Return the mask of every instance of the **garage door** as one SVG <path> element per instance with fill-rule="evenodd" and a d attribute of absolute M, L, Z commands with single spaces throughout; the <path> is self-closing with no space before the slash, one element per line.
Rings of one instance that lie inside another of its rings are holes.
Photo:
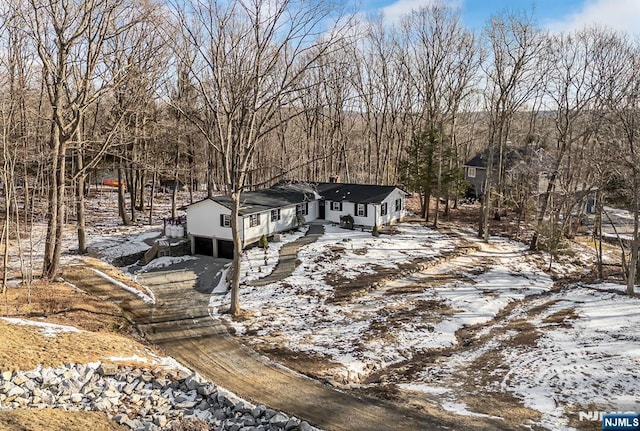
<path fill-rule="evenodd" d="M 203 237 L 194 237 L 194 250 L 195 254 L 205 255 L 209 256 L 213 256 L 213 241 L 211 238 Z"/>
<path fill-rule="evenodd" d="M 218 240 L 218 257 L 223 258 L 229 259 L 233 259 L 234 246 L 233 241 L 223 240 Z"/>

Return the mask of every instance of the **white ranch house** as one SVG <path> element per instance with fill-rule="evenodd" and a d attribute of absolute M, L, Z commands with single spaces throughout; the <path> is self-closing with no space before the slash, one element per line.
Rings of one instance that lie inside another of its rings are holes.
<path fill-rule="evenodd" d="M 298 214 L 304 216 L 304 221 L 325 220 L 329 222 L 340 223 L 340 217 L 348 214 L 353 217 L 355 225 L 370 228 L 387 225 L 400 221 L 404 218 L 406 192 L 397 187 L 362 184 L 332 183 L 282 183 L 270 188 L 241 194 L 241 205 L 238 226 L 244 246 L 257 242 L 264 235 L 269 236 L 295 228 L 298 224 Z M 186 207 L 187 217 L 187 233 L 191 241 L 191 250 L 193 254 L 203 254 L 218 257 L 231 258 L 233 253 L 233 244 L 231 227 L 231 199 L 227 196 L 217 196 L 194 203 Z"/>

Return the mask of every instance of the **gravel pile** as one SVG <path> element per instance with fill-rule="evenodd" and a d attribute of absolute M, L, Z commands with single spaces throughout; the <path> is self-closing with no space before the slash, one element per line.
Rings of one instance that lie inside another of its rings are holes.
<path fill-rule="evenodd" d="M 117 367 L 97 363 L 84 365 L 71 364 L 58 368 L 39 368 L 31 371 L 5 372 L 0 373 L 0 409 L 27 408 L 55 408 L 69 410 L 105 411 L 114 421 L 136 431 L 185 430 L 199 430 L 262 431 L 317 430 L 306 422 L 260 405 L 254 406 L 194 374 L 182 379 L 178 374 L 130 367 Z"/>

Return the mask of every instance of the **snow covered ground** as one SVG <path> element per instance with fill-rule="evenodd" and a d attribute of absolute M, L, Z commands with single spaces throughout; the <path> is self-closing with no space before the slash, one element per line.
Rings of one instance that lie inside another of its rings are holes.
<path fill-rule="evenodd" d="M 282 234 L 279 242 L 270 242 L 266 251 L 259 246 L 255 246 L 245 251 L 243 254 L 241 262 L 241 283 L 245 283 L 254 280 L 265 277 L 272 272 L 278 262 L 280 250 L 284 245 L 297 239 L 305 235 L 308 230 L 308 226 L 304 226 L 297 230 Z"/>
<path fill-rule="evenodd" d="M 639 300 L 611 292 L 625 288 L 617 285 L 572 286 L 557 290 L 550 276 L 539 268 L 540 255 L 531 255 L 523 244 L 495 237 L 487 245 L 469 236 L 447 236 L 418 225 L 401 225 L 397 234 L 374 237 L 368 232 L 349 231 L 329 226 L 319 241 L 301 249 L 298 255 L 301 263 L 291 277 L 264 287 L 244 287 L 241 292 L 241 304 L 251 317 L 239 322 L 222 315 L 240 336 L 258 348 L 281 347 L 315 357 L 326 365 L 321 377 L 344 383 L 356 383 L 395 364 L 412 364 L 413 373 L 396 376 L 400 390 L 437 396 L 443 409 L 463 415 L 495 417 L 482 411 L 475 411 L 463 402 L 470 394 L 508 393 L 523 406 L 537 411 L 542 416 L 534 423 L 550 429 L 571 429 L 570 420 L 588 409 L 640 411 L 640 375 L 636 372 L 640 359 L 640 325 Z M 402 268 L 417 258 L 431 260 L 432 265 L 416 273 L 359 290 L 353 297 L 341 297 L 339 291 L 350 281 L 363 286 L 377 272 Z M 419 362 L 423 352 L 444 350 L 453 352 L 435 361 Z M 473 345 L 469 348 L 460 345 L 459 330 L 473 328 Z M 532 340 L 519 342 L 514 322 L 525 322 Z M 478 366 L 489 353 L 493 353 L 495 363 L 486 364 L 485 376 L 478 377 Z M 475 381 L 473 390 L 466 390 L 460 379 L 471 376 Z M 471 247 L 467 252 L 446 257 L 458 246 Z M 583 270 L 578 266 L 566 264 L 559 267 L 566 272 Z M 212 299 L 212 305 L 227 299 L 217 296 Z"/>
<path fill-rule="evenodd" d="M 599 291 L 585 287 L 561 292 L 552 296 L 556 302 L 531 322 L 535 327 L 544 330 L 534 349 L 509 349 L 503 352 L 505 363 L 511 371 L 501 382 L 503 388 L 512 392 L 524 401 L 524 405 L 544 413 L 544 420 L 551 429 L 563 424 L 567 414 L 577 414 L 577 410 L 584 411 L 592 403 L 601 407 L 602 411 L 640 411 L 640 376 L 637 369 L 640 364 L 640 301 L 619 294 Z M 570 311 L 577 316 L 565 325 L 558 325 L 548 322 L 550 316 Z"/>

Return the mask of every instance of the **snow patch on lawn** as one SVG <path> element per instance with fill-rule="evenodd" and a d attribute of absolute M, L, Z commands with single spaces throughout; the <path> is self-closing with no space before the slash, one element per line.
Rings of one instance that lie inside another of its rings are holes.
<path fill-rule="evenodd" d="M 197 257 L 189 255 L 185 255 L 183 256 L 165 256 L 156 258 L 146 265 L 139 270 L 139 272 L 147 272 L 155 269 L 159 269 L 164 268 L 168 266 L 174 265 L 178 263 L 193 260 L 197 260 Z"/>
<path fill-rule="evenodd" d="M 298 256 L 302 264 L 283 282 L 261 287 L 244 287 L 241 292 L 243 308 L 252 312 L 253 318 L 240 323 L 229 321 L 240 335 L 251 329 L 260 339 L 281 341 L 288 349 L 319 355 L 339 364 L 341 369 L 333 370 L 347 381 L 357 381 L 374 370 L 408 359 L 421 350 L 445 348 L 457 344 L 456 331 L 464 326 L 489 321 L 509 303 L 548 290 L 553 281 L 524 258 L 526 245 L 499 239 L 499 247 L 456 258 L 433 271 L 429 270 L 392 282 L 373 291 L 365 292 L 355 300 L 339 303 L 332 302 L 336 289 L 330 284 L 332 276 L 355 280 L 385 268 L 396 268 L 417 258 L 434 260 L 454 248 L 457 240 L 420 225 L 400 225 L 397 234 L 373 237 L 370 232 L 350 231 L 327 225 L 326 234 L 316 242 L 301 249 Z M 469 282 L 458 281 L 430 288 L 429 283 L 456 268 L 473 270 L 483 258 L 498 262 L 492 270 L 478 276 L 468 274 Z M 446 316 L 436 316 L 428 310 L 434 304 L 450 308 Z M 425 285 L 415 293 L 394 294 L 394 290 L 421 284 Z M 406 319 L 393 320 L 397 314 L 407 315 Z"/>
<path fill-rule="evenodd" d="M 565 423 L 563 419 L 568 414 L 577 415 L 578 410 L 585 410 L 592 404 L 599 406 L 602 410 L 621 411 L 640 411 L 640 375 L 637 370 L 640 363 L 640 312 L 640 300 L 615 293 L 595 291 L 591 288 L 603 285 L 594 285 L 589 288 L 577 288 L 555 295 L 557 302 L 535 320 L 535 326 L 544 329 L 543 335 L 538 339 L 537 348 L 529 351 L 514 349 L 504 352 L 505 361 L 510 368 L 509 374 L 503 379 L 502 387 L 520 397 L 526 406 L 544 413 L 546 426 L 553 428 Z M 572 310 L 579 317 L 567 320 L 561 325 L 544 322 L 547 316 Z"/>
<path fill-rule="evenodd" d="M 8 323 L 16 325 L 33 326 L 39 328 L 42 335 L 46 337 L 55 337 L 61 333 L 80 333 L 84 331 L 72 326 L 56 324 L 52 323 L 29 320 L 19 318 L 1 317 L 0 318 L 4 321 Z"/>
<path fill-rule="evenodd" d="M 109 263 L 113 263 L 117 259 L 124 256 L 128 256 L 144 252 L 152 247 L 145 241 L 160 237 L 162 231 L 154 230 L 149 231 L 149 226 L 136 226 L 129 229 L 122 227 L 113 230 L 115 232 L 104 232 L 98 236 L 92 237 L 88 248 L 95 251 L 101 259 Z"/>
<path fill-rule="evenodd" d="M 478 413 L 467 410 L 467 406 L 465 404 L 461 403 L 447 402 L 443 402 L 441 405 L 444 410 L 454 413 L 458 415 L 467 416 L 480 417 L 496 419 L 504 419 L 499 417 Z"/>

